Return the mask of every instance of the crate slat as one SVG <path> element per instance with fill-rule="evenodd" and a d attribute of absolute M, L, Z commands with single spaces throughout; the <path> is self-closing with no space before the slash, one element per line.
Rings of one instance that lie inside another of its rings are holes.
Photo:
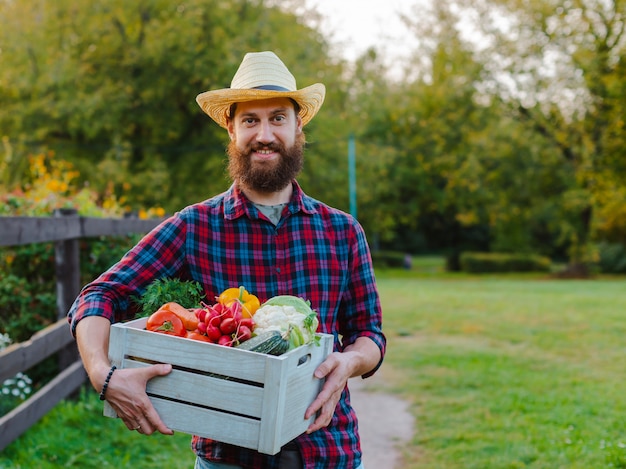
<path fill-rule="evenodd" d="M 262 386 L 248 385 L 216 377 L 207 376 L 196 373 L 174 369 L 167 377 L 156 377 L 149 381 L 147 387 L 148 394 L 159 397 L 195 404 L 201 406 L 217 408 L 227 412 L 233 412 L 260 419 L 262 406 L 263 390 Z M 124 359 L 123 368 L 138 368 L 150 366 L 148 364 L 132 360 Z M 177 382 L 175 387 L 170 386 L 172 381 Z"/>
<path fill-rule="evenodd" d="M 239 446 L 252 449 L 257 449 L 260 429 L 260 421 L 253 419 L 195 407 L 191 405 L 172 402 L 157 398 L 150 398 L 160 416 L 165 416 L 164 420 L 168 427 L 175 431 L 196 435 L 220 441 L 224 441 Z"/>
<path fill-rule="evenodd" d="M 112 333 L 120 329 L 125 329 L 123 349 L 124 356 L 145 359 L 160 363 L 168 363 L 176 366 L 190 368 L 209 373 L 219 374 L 239 379 L 244 379 L 261 383 L 264 378 L 266 361 L 262 355 L 249 352 L 246 360 L 238 360 L 245 351 L 209 343 L 157 333 L 145 330 L 146 318 L 136 320 L 112 325 Z"/>

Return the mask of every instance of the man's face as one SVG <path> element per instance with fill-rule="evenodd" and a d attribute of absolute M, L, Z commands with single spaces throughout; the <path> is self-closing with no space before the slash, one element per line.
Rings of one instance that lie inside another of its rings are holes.
<path fill-rule="evenodd" d="M 293 102 L 286 98 L 275 98 L 264 100 L 238 103 L 234 115 L 228 123 L 228 130 L 231 141 L 228 148 L 229 160 L 229 171 L 232 179 L 238 181 L 244 186 L 262 193 L 276 192 L 285 188 L 296 176 L 302 168 L 304 139 L 301 120 L 295 111 Z"/>

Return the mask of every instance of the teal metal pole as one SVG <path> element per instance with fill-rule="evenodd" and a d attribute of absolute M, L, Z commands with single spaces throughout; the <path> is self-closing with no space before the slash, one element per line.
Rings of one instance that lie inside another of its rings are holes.
<path fill-rule="evenodd" d="M 349 138 L 348 152 L 349 166 L 349 183 L 350 205 L 350 213 L 356 220 L 357 216 L 356 186 L 356 161 L 355 140 L 354 135 L 351 134 Z"/>

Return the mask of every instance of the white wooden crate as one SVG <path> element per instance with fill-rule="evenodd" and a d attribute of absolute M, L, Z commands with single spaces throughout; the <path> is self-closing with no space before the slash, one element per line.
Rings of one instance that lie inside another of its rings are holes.
<path fill-rule="evenodd" d="M 109 355 L 112 364 L 121 369 L 146 367 L 154 363 L 168 363 L 173 365 L 173 371 L 166 376 L 154 378 L 148 382 L 147 392 L 155 408 L 166 425 L 173 430 L 196 435 L 256 450 L 266 454 L 276 454 L 283 445 L 304 432 L 315 418 L 304 420 L 304 412 L 318 394 L 323 383 L 313 376 L 314 371 L 332 351 L 334 336 L 320 333 L 320 345 L 305 345 L 279 356 L 273 356 L 152 332 L 145 330 L 146 318 L 112 325 L 110 334 Z M 113 409 L 105 401 L 104 416 L 117 417 Z"/>

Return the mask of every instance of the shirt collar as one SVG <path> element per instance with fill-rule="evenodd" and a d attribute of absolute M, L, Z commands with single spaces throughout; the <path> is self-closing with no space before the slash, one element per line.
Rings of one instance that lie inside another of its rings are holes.
<path fill-rule="evenodd" d="M 235 182 L 225 194 L 224 201 L 224 219 L 233 220 L 245 215 L 251 219 L 258 219 L 258 212 L 251 202 L 240 189 Z M 288 206 L 290 214 L 294 214 L 301 211 L 306 214 L 313 214 L 317 212 L 313 201 L 305 195 L 297 181 L 292 180 L 293 190 L 292 196 Z"/>

